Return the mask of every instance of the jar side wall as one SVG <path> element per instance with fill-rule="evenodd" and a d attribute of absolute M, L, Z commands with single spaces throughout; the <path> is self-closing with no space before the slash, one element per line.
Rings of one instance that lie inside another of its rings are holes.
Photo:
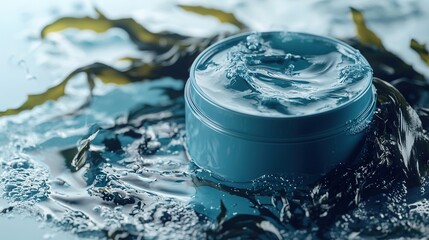
<path fill-rule="evenodd" d="M 266 174 L 296 173 L 311 174 L 321 174 L 325 173 L 341 162 L 352 157 L 356 150 L 362 146 L 362 142 L 365 136 L 364 132 L 352 135 L 345 132 L 339 135 L 334 136 L 321 140 L 303 143 L 266 143 L 256 142 L 238 138 L 216 131 L 203 123 L 186 104 L 186 124 L 187 134 L 186 138 L 188 150 L 192 160 L 197 166 L 210 171 L 216 175 L 228 180 L 241 182 L 246 181 L 250 181 Z"/>

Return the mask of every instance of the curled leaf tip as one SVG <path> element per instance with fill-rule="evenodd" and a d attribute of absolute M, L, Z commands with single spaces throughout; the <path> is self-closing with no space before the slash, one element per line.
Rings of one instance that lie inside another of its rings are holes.
<path fill-rule="evenodd" d="M 353 12 L 357 12 L 355 13 L 359 12 L 360 12 L 360 11 L 353 7 L 349 7 L 349 9 Z"/>
<path fill-rule="evenodd" d="M 410 47 L 418 54 L 422 61 L 424 61 L 429 67 L 429 50 L 427 49 L 426 44 L 419 43 L 416 39 L 411 39 L 410 43 Z"/>
<path fill-rule="evenodd" d="M 94 9 L 100 19 L 107 19 L 105 20 L 109 19 L 96 7 L 94 7 Z"/>
<path fill-rule="evenodd" d="M 374 46 L 383 49 L 385 49 L 383 44 L 381 40 L 378 36 L 376 36 L 378 35 L 368 28 L 365 22 L 364 16 L 362 12 L 356 8 L 350 7 L 351 12 L 353 21 L 356 27 L 358 39 L 364 44 Z"/>

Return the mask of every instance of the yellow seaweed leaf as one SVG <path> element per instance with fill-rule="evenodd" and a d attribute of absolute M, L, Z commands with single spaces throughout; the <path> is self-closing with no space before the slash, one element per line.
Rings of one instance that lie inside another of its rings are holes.
<path fill-rule="evenodd" d="M 200 6 L 179 5 L 177 5 L 181 8 L 186 11 L 198 14 L 207 16 L 211 16 L 217 18 L 220 22 L 225 23 L 229 23 L 234 25 L 241 29 L 245 28 L 245 24 L 244 24 L 235 17 L 234 14 L 226 12 L 223 11 L 218 9 L 208 8 Z"/>
<path fill-rule="evenodd" d="M 131 81 L 126 75 L 119 71 L 115 69 L 103 69 L 103 70 L 94 75 L 104 83 L 113 83 L 118 85 L 122 85 L 130 83 Z"/>
<path fill-rule="evenodd" d="M 90 95 L 84 106 L 87 106 L 91 102 L 92 91 L 95 86 L 95 79 L 98 79 L 104 83 L 125 84 L 132 82 L 158 78 L 166 76 L 182 79 L 186 79 L 188 75 L 188 69 L 197 54 L 219 38 L 219 36 L 215 36 L 211 38 L 198 38 L 188 37 L 173 33 L 168 32 L 158 33 L 153 33 L 148 30 L 131 18 L 115 19 L 109 19 L 96 8 L 97 17 L 83 17 L 81 18 L 69 17 L 60 18 L 44 27 L 41 33 L 41 37 L 44 38 L 51 33 L 62 31 L 69 28 L 74 28 L 84 30 L 91 30 L 100 33 L 105 32 L 112 28 L 119 28 L 127 32 L 131 39 L 140 49 L 145 48 L 150 48 L 151 52 L 157 54 L 152 61 L 143 61 L 143 59 L 126 57 L 119 60 L 131 61 L 131 66 L 125 70 L 120 70 L 102 63 L 94 63 L 77 69 L 67 76 L 59 85 L 55 86 L 40 94 L 29 95 L 26 101 L 20 107 L 0 112 L 0 116 L 4 116 L 17 114 L 25 110 L 29 110 L 48 101 L 54 101 L 65 95 L 65 89 L 69 80 L 79 73 L 85 73 L 88 84 Z"/>
<path fill-rule="evenodd" d="M 130 38 L 138 47 L 143 48 L 151 47 L 155 50 L 159 48 L 171 46 L 184 39 L 184 37 L 180 35 L 172 33 L 153 33 L 131 18 L 113 19 L 107 18 L 100 10 L 96 9 L 97 16 L 95 18 L 91 17 L 63 17 L 45 26 L 41 32 L 41 37 L 44 38 L 51 33 L 62 31 L 69 28 L 73 28 L 83 30 L 91 30 L 98 33 L 102 33 L 107 31 L 112 28 L 118 28 L 124 30 L 128 34 Z"/>
<path fill-rule="evenodd" d="M 384 49 L 384 46 L 381 40 L 373 31 L 368 28 L 365 22 L 364 16 L 363 16 L 362 12 L 352 7 L 350 7 L 350 8 L 352 15 L 353 20 L 356 27 L 357 33 L 359 39 L 362 43 L 367 45 L 371 45 Z"/>
<path fill-rule="evenodd" d="M 65 87 L 67 83 L 70 78 L 66 78 L 59 84 L 55 86 L 50 88 L 46 91 L 43 93 L 39 94 L 29 95 L 27 99 L 20 107 L 13 109 L 9 109 L 0 113 L 0 116 L 7 116 L 17 114 L 25 110 L 28 110 L 33 108 L 38 105 L 40 105 L 50 100 L 54 101 L 65 95 Z"/>
<path fill-rule="evenodd" d="M 126 74 L 107 65 L 100 63 L 95 63 L 90 65 L 82 67 L 77 69 L 71 73 L 59 84 L 46 90 L 45 92 L 39 94 L 29 95 L 27 99 L 20 107 L 13 109 L 9 109 L 0 113 L 0 117 L 3 116 L 14 115 L 26 110 L 29 110 L 48 101 L 54 101 L 65 95 L 65 89 L 68 82 L 75 76 L 80 73 L 86 73 L 89 89 L 91 93 L 94 87 L 94 82 L 93 77 L 96 77 L 105 83 L 112 83 L 120 85 L 129 83 L 132 81 Z"/>
<path fill-rule="evenodd" d="M 50 33 L 62 31 L 69 28 L 74 28 L 82 30 L 91 30 L 99 33 L 105 32 L 114 26 L 112 24 L 109 20 L 102 18 L 98 18 L 84 17 L 80 18 L 68 17 L 63 17 L 44 27 L 41 32 L 41 37 L 44 38 Z"/>
<path fill-rule="evenodd" d="M 414 39 L 413 38 L 410 42 L 410 47 L 420 56 L 421 60 L 423 60 L 429 67 L 429 52 L 427 48 L 426 49 L 426 44 L 422 44 L 418 42 Z"/>

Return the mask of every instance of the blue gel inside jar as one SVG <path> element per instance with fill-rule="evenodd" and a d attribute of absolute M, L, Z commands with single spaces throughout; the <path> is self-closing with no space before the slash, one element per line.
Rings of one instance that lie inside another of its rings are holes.
<path fill-rule="evenodd" d="M 365 130 L 371 121 L 375 108 L 375 91 L 372 85 L 372 70 L 365 58 L 355 49 L 348 45 L 335 39 L 303 33 L 285 32 L 263 32 L 238 35 L 221 41 L 208 48 L 194 61 L 185 91 L 186 108 L 187 146 L 190 157 L 196 165 L 211 172 L 215 175 L 230 181 L 249 181 L 266 174 L 299 173 L 324 173 L 352 156 L 359 148 L 365 136 Z"/>

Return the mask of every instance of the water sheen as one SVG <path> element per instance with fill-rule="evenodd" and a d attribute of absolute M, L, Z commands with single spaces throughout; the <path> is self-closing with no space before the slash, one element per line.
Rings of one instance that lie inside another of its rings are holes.
<path fill-rule="evenodd" d="M 195 78 L 197 83 L 208 97 L 217 104 L 235 111 L 254 115 L 273 116 L 296 115 L 307 115 L 325 111 L 342 105 L 353 99 L 366 89 L 371 80 L 372 72 L 371 68 L 358 51 L 346 46 L 341 43 L 320 37 L 292 33 L 262 34 L 249 34 L 245 39 L 214 54 L 205 59 L 196 66 Z"/>

